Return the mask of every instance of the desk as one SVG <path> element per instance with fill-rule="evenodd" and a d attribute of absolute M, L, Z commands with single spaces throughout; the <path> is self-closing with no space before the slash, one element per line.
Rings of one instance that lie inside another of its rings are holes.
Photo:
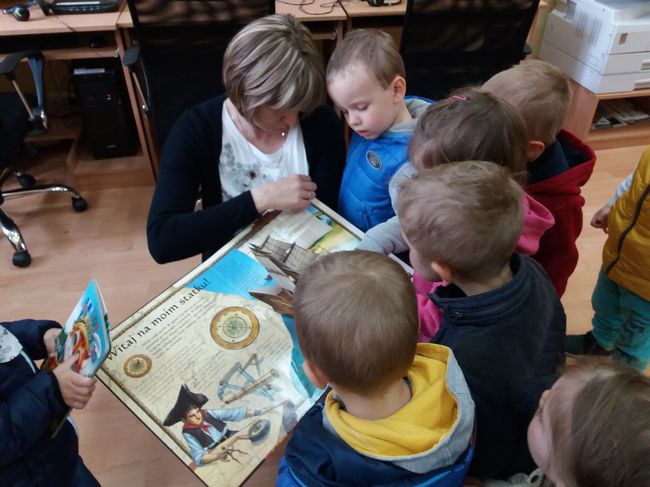
<path fill-rule="evenodd" d="M 78 190 L 114 187 L 150 185 L 155 181 L 152 160 L 144 132 L 139 108 L 127 70 L 122 67 L 140 144 L 140 151 L 134 156 L 95 160 L 88 149 L 80 142 L 81 122 L 76 118 L 61 120 L 52 118 L 49 132 L 42 136 L 29 138 L 34 142 L 52 140 L 71 140 L 71 148 L 66 159 L 66 165 L 71 182 Z M 0 43 L 2 37 L 52 35 L 60 35 L 74 33 L 101 34 L 105 42 L 105 47 L 92 48 L 87 45 L 60 49 L 41 49 L 47 60 L 66 60 L 96 58 L 117 58 L 125 46 L 116 26 L 122 11 L 92 14 L 59 16 L 55 15 L 45 16 L 40 9 L 34 7 L 29 10 L 31 15 L 29 22 L 18 22 L 10 15 L 0 15 Z M 5 7 L 14 3 L 2 1 L 0 5 Z"/>
<path fill-rule="evenodd" d="M 339 0 L 340 3 L 350 20 L 361 17 L 369 17 L 404 16 L 406 9 L 406 0 L 402 0 L 399 4 L 393 5 L 385 5 L 377 7 L 374 7 L 368 4 L 366 0 Z"/>
<path fill-rule="evenodd" d="M 406 0 L 402 0 L 398 5 L 386 5 L 375 7 L 368 4 L 366 0 L 338 0 L 347 15 L 346 32 L 356 28 L 375 28 L 380 29 L 390 34 L 399 47 L 401 40 L 401 36 L 405 12 L 406 12 Z"/>
<path fill-rule="evenodd" d="M 347 18 L 346 13 L 338 2 L 332 3 L 330 7 L 325 6 L 321 3 L 309 4 L 301 4 L 301 0 L 282 0 L 275 3 L 276 13 L 283 14 L 291 14 L 307 26 L 316 40 L 335 40 L 337 43 L 341 41 L 343 36 L 344 24 Z"/>
<path fill-rule="evenodd" d="M 395 40 L 398 46 L 401 40 L 401 35 L 403 23 L 403 18 L 406 12 L 407 0 L 402 0 L 399 4 L 376 7 L 369 5 L 366 0 L 338 0 L 347 15 L 346 31 L 356 28 L 370 27 L 379 28 L 389 33 Z M 536 22 L 541 12 L 548 13 L 548 4 L 547 0 L 541 0 L 538 7 L 538 11 L 531 25 L 529 37 L 529 43 L 531 43 L 536 27 Z"/>

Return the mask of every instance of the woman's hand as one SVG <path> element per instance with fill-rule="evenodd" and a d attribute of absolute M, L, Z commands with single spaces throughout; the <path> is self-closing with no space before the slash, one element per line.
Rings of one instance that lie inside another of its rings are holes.
<path fill-rule="evenodd" d="M 606 233 L 608 233 L 608 217 L 611 209 L 609 205 L 605 205 L 595 213 L 590 222 L 591 226 L 596 228 L 600 228 Z"/>
<path fill-rule="evenodd" d="M 253 188 L 251 192 L 257 211 L 261 214 L 270 209 L 277 210 L 282 210 L 303 209 L 309 206 L 312 199 L 315 197 L 316 185 L 309 176 L 295 174 L 276 181 Z"/>
<path fill-rule="evenodd" d="M 85 407 L 89 400 L 95 388 L 96 378 L 92 378 L 86 377 L 74 371 L 72 367 L 75 365 L 79 357 L 78 354 L 74 354 L 59 365 L 52 371 L 56 378 L 65 404 L 72 408 L 81 409 Z"/>

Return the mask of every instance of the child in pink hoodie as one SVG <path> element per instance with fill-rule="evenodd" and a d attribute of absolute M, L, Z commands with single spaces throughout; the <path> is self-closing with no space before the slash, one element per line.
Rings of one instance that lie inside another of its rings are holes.
<path fill-rule="evenodd" d="M 462 90 L 430 107 L 418 120 L 410 147 L 410 155 L 413 166 L 418 172 L 440 164 L 469 160 L 479 160 L 492 161 L 508 168 L 514 176 L 525 181 L 526 171 L 528 137 L 524 120 L 510 104 L 480 89 L 472 88 Z M 537 252 L 540 238 L 554 223 L 553 216 L 544 206 L 528 195 L 524 193 L 524 226 L 515 251 L 529 256 Z M 437 332 L 442 318 L 441 312 L 427 296 L 445 282 L 428 282 L 416 273 L 413 278 L 417 295 L 420 324 L 419 341 L 430 341 Z"/>

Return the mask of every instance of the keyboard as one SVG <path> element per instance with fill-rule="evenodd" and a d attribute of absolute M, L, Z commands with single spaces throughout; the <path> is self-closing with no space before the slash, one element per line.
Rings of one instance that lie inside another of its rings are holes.
<path fill-rule="evenodd" d="M 48 4 L 49 9 L 51 12 L 59 15 L 64 14 L 75 14 L 100 13 L 116 11 L 119 6 L 119 0 L 81 0 L 77 1 L 71 0 L 64 0 L 62 1 L 56 1 Z"/>

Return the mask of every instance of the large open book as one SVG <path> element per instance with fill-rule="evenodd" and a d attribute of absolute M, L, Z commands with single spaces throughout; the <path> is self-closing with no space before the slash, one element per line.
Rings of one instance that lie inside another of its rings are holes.
<path fill-rule="evenodd" d="M 206 484 L 212 486 L 239 485 L 248 477 L 321 395 L 305 376 L 294 330 L 292 293 L 302 270 L 321 253 L 355 249 L 361 233 L 319 202 L 305 211 L 268 214 L 242 232 L 220 251 L 112 330 L 112 348 L 98 375 L 101 381 Z"/>

